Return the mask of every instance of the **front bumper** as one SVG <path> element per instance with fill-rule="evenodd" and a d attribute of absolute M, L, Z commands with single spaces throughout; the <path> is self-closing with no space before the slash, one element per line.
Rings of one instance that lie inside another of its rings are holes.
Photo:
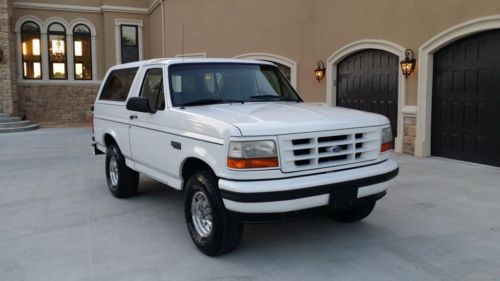
<path fill-rule="evenodd" d="M 382 193 L 387 189 L 391 181 L 399 172 L 398 164 L 390 159 L 376 164 L 339 171 L 314 175 L 272 180 L 240 181 L 220 179 L 219 186 L 226 209 L 234 212 L 250 214 L 269 213 L 282 213 L 307 209 L 331 205 L 333 195 L 336 191 L 351 188 L 357 188 L 356 198 L 358 199 Z"/>

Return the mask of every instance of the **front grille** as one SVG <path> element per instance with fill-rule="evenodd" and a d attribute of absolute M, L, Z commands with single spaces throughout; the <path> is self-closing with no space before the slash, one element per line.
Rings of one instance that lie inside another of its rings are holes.
<path fill-rule="evenodd" d="M 379 128 L 373 127 L 368 128 L 362 128 L 343 130 L 328 131 L 302 134 L 295 134 L 279 136 L 279 140 L 281 153 L 281 164 L 283 172 L 292 172 L 312 169 L 316 169 L 344 165 L 373 160 L 378 157 L 380 149 L 380 133 Z"/>

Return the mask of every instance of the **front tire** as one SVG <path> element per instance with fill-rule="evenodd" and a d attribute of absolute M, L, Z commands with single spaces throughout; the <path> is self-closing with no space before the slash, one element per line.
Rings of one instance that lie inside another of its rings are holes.
<path fill-rule="evenodd" d="M 106 157 L 106 176 L 109 190 L 115 197 L 120 198 L 125 198 L 133 196 L 137 193 L 138 187 L 139 173 L 131 169 L 126 165 L 124 156 L 121 153 L 117 145 L 112 145 L 107 148 Z"/>
<path fill-rule="evenodd" d="M 218 183 L 217 179 L 213 173 L 209 171 L 200 171 L 191 176 L 186 185 L 184 207 L 186 224 L 190 235 L 194 243 L 200 251 L 209 256 L 218 256 L 235 250 L 238 246 L 241 240 L 243 232 L 243 225 L 233 218 L 225 208 L 218 187 Z"/>
<path fill-rule="evenodd" d="M 376 202 L 375 201 L 371 201 L 369 202 L 363 203 L 351 209 L 350 209 L 343 211 L 332 213 L 328 215 L 330 218 L 337 221 L 346 223 L 355 222 L 359 221 L 369 216 L 373 210 L 375 206 Z"/>

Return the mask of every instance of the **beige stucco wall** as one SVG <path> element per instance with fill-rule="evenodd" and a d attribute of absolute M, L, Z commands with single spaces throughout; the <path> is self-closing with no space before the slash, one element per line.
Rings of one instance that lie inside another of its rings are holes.
<path fill-rule="evenodd" d="M 282 56 L 297 62 L 297 86 L 302 97 L 307 101 L 325 102 L 326 98 L 326 79 L 319 83 L 314 79 L 313 72 L 318 60 L 326 62 L 330 56 L 346 45 L 356 41 L 368 39 L 385 40 L 406 48 L 413 49 L 417 58 L 419 47 L 439 33 L 455 25 L 481 17 L 492 15 L 500 15 L 500 2 L 496 0 L 354 0 L 237 0 L 162 0 L 150 14 L 143 12 L 157 1 L 153 0 L 90 0 L 83 2 L 76 0 L 18 0 L 14 2 L 30 2 L 98 7 L 107 6 L 118 6 L 142 9 L 142 13 L 128 13 L 104 12 L 92 13 L 42 10 L 14 8 L 14 23 L 21 15 L 34 15 L 44 20 L 52 16 L 62 17 L 69 22 L 75 18 L 85 18 L 92 22 L 97 30 L 97 56 L 99 80 L 108 68 L 116 63 L 115 28 L 115 18 L 143 20 L 143 53 L 145 59 L 181 54 L 182 36 L 182 28 L 184 24 L 184 53 L 205 53 L 210 57 L 231 57 L 247 53 L 268 53 Z M 417 105 L 417 85 L 419 64 L 416 71 L 406 81 L 406 105 Z M 410 120 L 407 125 L 414 125 L 414 120 Z M 412 126 L 408 131 L 414 131 Z"/>
<path fill-rule="evenodd" d="M 251 52 L 266 52 L 283 56 L 298 62 L 298 88 L 304 98 L 309 101 L 325 101 L 326 82 L 316 83 L 312 73 L 318 60 L 325 61 L 340 48 L 352 42 L 365 39 L 377 39 L 386 40 L 414 50 L 417 57 L 419 47 L 434 36 L 448 28 L 463 22 L 476 18 L 500 13 L 500 2 L 496 0 L 376 0 L 335 0 L 276 0 L 272 1 L 262 0 L 243 1 L 221 0 L 206 1 L 202 0 L 165 0 L 166 38 L 166 52 L 169 57 L 181 52 L 181 32 L 183 23 L 185 31 L 184 53 L 206 52 L 210 57 L 228 57 Z M 417 105 L 417 70 L 407 81 L 407 105 Z"/>
<path fill-rule="evenodd" d="M 149 52 L 149 58 L 157 58 L 164 57 L 163 44 L 164 34 L 162 34 L 162 23 L 163 25 L 162 15 L 161 4 L 149 15 L 149 25 L 147 31 L 149 38 L 148 44 L 145 44 L 145 48 L 147 48 Z"/>
<path fill-rule="evenodd" d="M 103 13 L 87 13 L 25 9 L 14 9 L 14 22 L 22 15 L 34 15 L 43 20 L 55 15 L 65 18 L 68 22 L 75 18 L 86 18 L 93 23 L 97 31 L 97 56 L 99 78 L 102 78 L 107 68 L 116 63 L 116 53 L 114 31 L 115 18 L 144 20 L 143 37 L 143 50 L 144 58 L 152 58 L 166 56 L 174 56 L 181 53 L 182 37 L 181 31 L 184 24 L 184 53 L 206 53 L 210 57 L 231 57 L 247 53 L 259 52 L 275 54 L 286 57 L 298 63 L 298 88 L 304 98 L 309 101 L 325 101 L 326 89 L 325 81 L 318 83 L 314 78 L 312 72 L 318 60 L 325 61 L 341 47 L 358 40 L 369 39 L 378 39 L 390 41 L 403 47 L 413 49 L 418 58 L 418 48 L 433 36 L 454 25 L 476 18 L 500 13 L 500 2 L 496 0 L 376 0 L 335 0 L 272 0 L 243 0 L 239 1 L 225 0 L 164 0 L 164 20 L 160 4 L 149 14 L 107 12 Z M 36 3 L 95 6 L 109 5 L 142 8 L 150 7 L 154 0 L 92 0 L 83 2 L 76 0 L 37 0 Z M 417 76 L 416 72 L 406 80 L 407 105 L 417 105 Z M 164 23 L 165 50 L 163 51 L 162 20 Z M 17 0 L 16 2 L 33 2 L 33 0 Z"/>

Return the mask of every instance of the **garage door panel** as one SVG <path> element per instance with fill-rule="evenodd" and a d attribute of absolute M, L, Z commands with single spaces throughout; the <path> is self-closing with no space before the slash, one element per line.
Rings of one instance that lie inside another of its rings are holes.
<path fill-rule="evenodd" d="M 495 30 L 474 35 L 457 41 L 436 52 L 434 56 L 434 62 L 431 153 L 434 155 L 468 161 L 500 166 L 500 126 L 497 120 L 500 119 L 500 55 L 498 51 L 500 39 L 500 30 Z"/>
<path fill-rule="evenodd" d="M 396 136 L 397 120 L 398 88 L 399 58 L 385 51 L 369 49 L 356 53 L 348 57 L 339 63 L 337 80 L 339 84 L 337 88 L 337 106 L 352 108 L 382 114 L 388 117 L 393 127 L 393 135 Z M 352 86 L 345 86 L 345 80 L 351 77 Z"/>
<path fill-rule="evenodd" d="M 464 78 L 465 86 L 465 92 L 468 93 L 472 93 L 477 92 L 477 71 L 473 70 L 466 70 L 465 73 L 465 80 Z"/>

